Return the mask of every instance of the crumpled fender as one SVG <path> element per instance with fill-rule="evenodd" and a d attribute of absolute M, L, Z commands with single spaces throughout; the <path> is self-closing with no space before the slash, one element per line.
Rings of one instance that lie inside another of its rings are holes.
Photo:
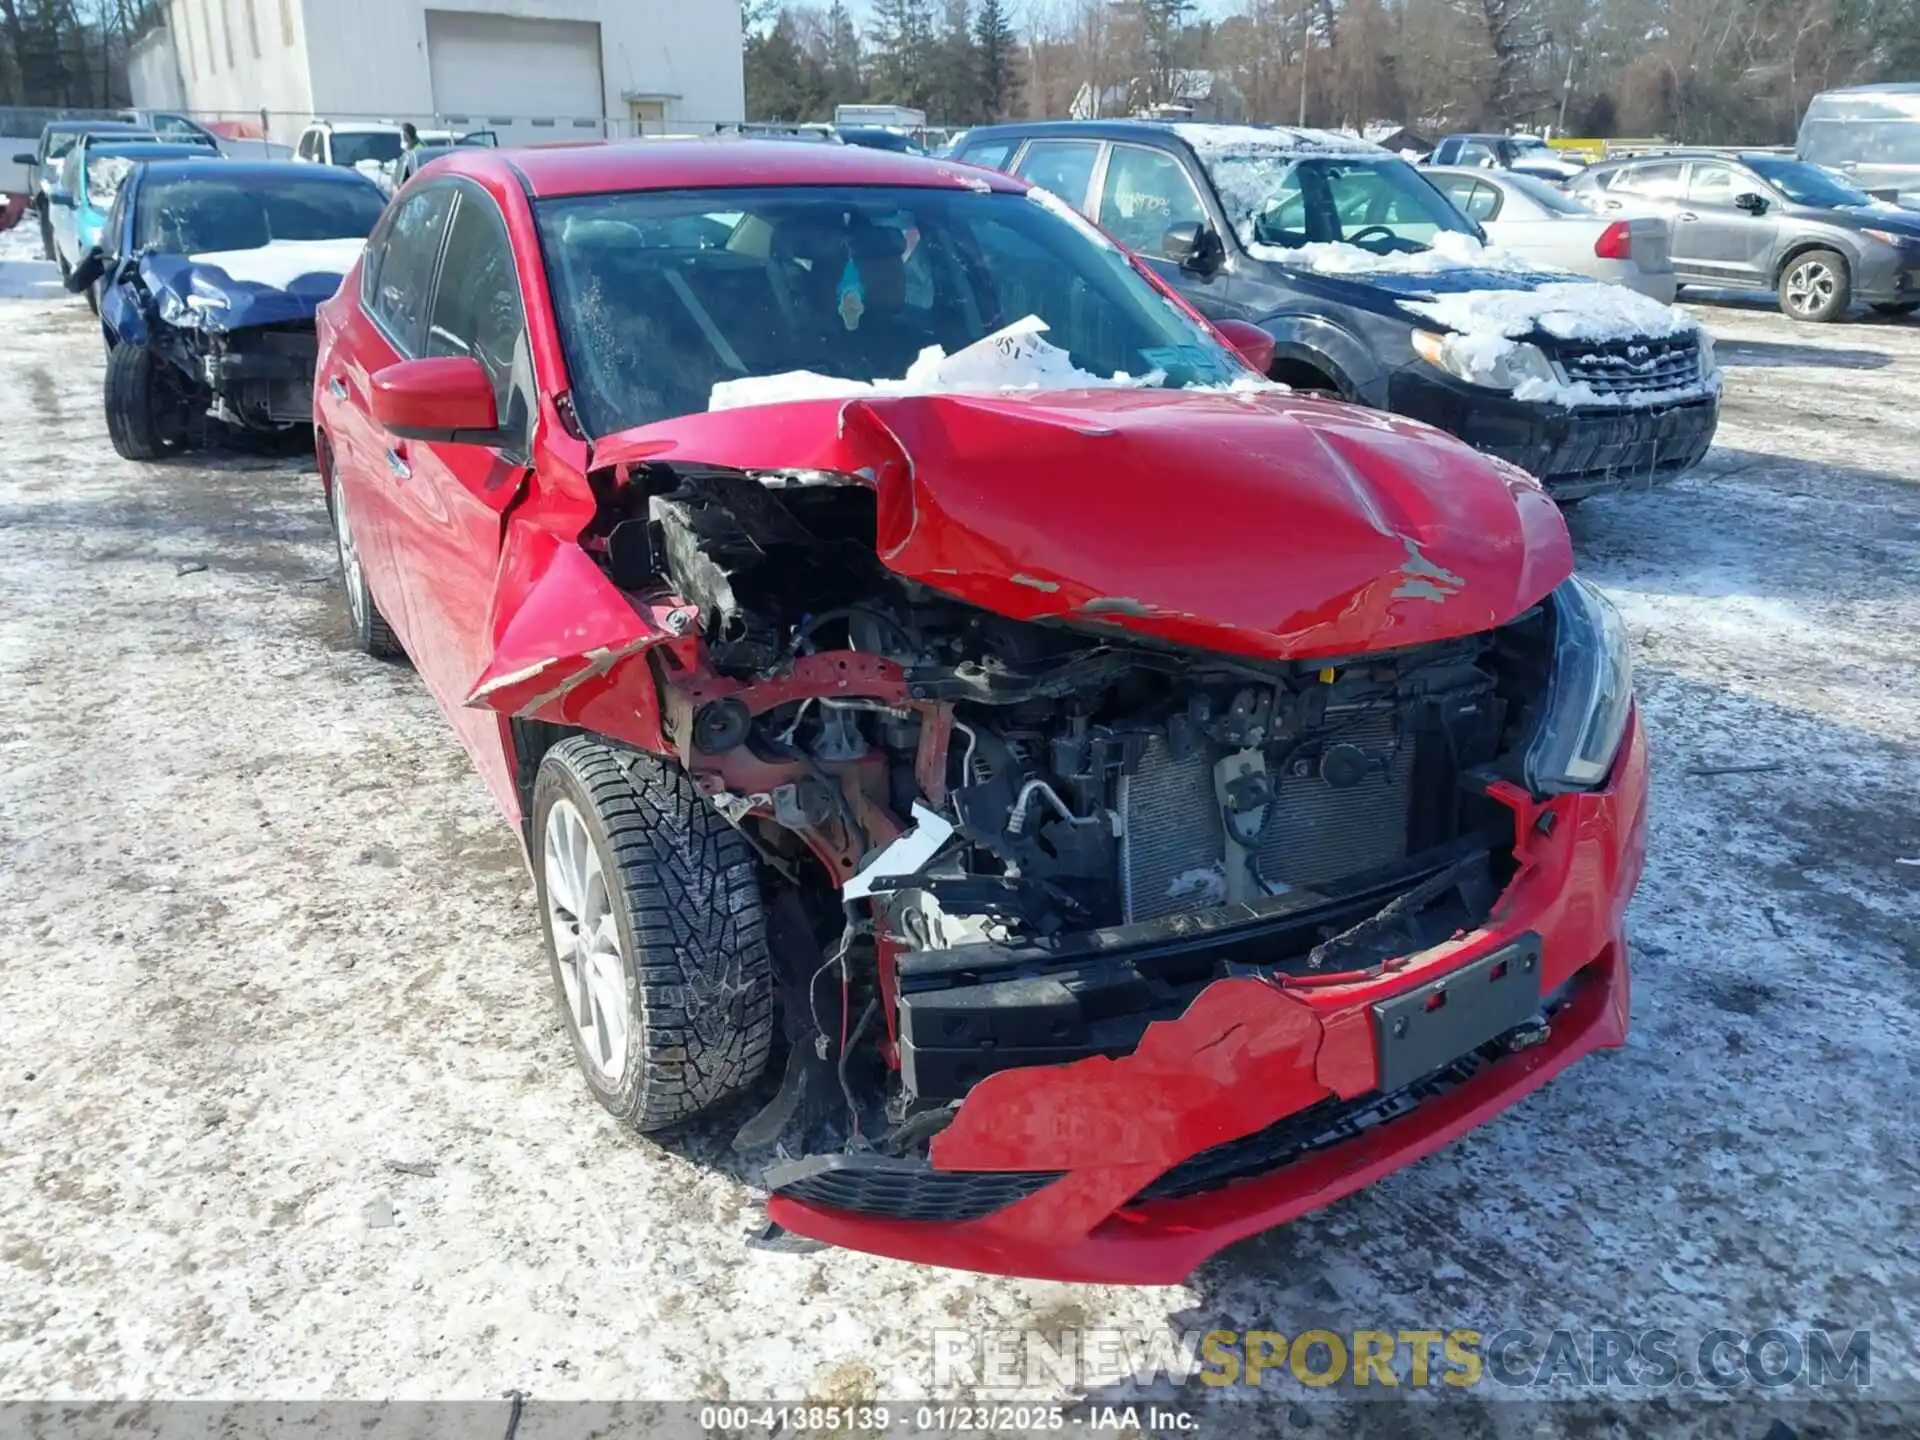
<path fill-rule="evenodd" d="M 463 703 L 512 716 L 583 727 L 652 749 L 665 750 L 651 676 L 641 656 L 654 646 L 676 640 L 686 626 L 672 618 L 679 609 L 674 603 L 640 604 L 619 589 L 580 545 L 525 516 L 510 520 L 489 609 L 490 660 Z"/>
<path fill-rule="evenodd" d="M 836 470 L 878 491 L 878 554 L 893 572 L 1014 620 L 1064 620 L 1108 626 L 1189 646 L 1265 658 L 1333 658 L 1477 633 L 1514 619 L 1572 573 L 1572 548 L 1558 510 L 1531 477 L 1427 426 L 1388 415 L 1281 394 L 1115 389 L 1012 396 L 940 395 L 804 401 L 674 419 L 627 432 L 595 446 L 594 466 L 678 459 L 743 468 Z"/>

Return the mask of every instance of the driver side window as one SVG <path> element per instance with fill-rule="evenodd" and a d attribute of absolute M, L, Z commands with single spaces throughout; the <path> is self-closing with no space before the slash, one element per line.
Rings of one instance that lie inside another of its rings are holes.
<path fill-rule="evenodd" d="M 1737 193 L 1743 188 L 1754 189 L 1753 185 L 1742 186 L 1732 167 L 1724 163 L 1695 161 L 1692 166 L 1687 193 L 1688 199 L 1694 203 L 1731 206 Z"/>
<path fill-rule="evenodd" d="M 524 438 L 528 410 L 516 382 L 525 347 L 522 303 L 509 240 L 504 223 L 491 200 L 463 187 L 458 191 L 423 351 L 428 357 L 471 357 L 479 362 L 493 384 L 499 427 Z"/>
<path fill-rule="evenodd" d="M 1100 200 L 1099 221 L 1121 244 L 1143 255 L 1165 258 L 1163 239 L 1171 226 L 1195 221 L 1205 228 L 1209 220 L 1191 180 L 1180 161 L 1168 153 L 1131 145 L 1114 145 L 1109 161 Z"/>
<path fill-rule="evenodd" d="M 362 292 L 367 310 L 399 353 L 409 357 L 419 354 L 426 318 L 426 307 L 445 232 L 452 195 L 447 186 L 436 186 L 414 192 L 390 216 L 365 261 L 372 293 Z"/>

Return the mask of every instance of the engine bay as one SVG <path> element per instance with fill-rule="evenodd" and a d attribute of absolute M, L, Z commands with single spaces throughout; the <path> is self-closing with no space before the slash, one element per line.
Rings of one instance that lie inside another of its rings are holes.
<path fill-rule="evenodd" d="M 936 1113 L 1001 1062 L 932 1064 L 922 1021 L 911 1013 L 919 995 L 1021 975 L 1075 974 L 1077 1012 L 1052 1024 L 1059 1053 L 1125 1053 L 1148 1020 L 1232 965 L 1230 943 L 1167 961 L 1155 947 L 1184 930 L 1268 932 L 1285 916 L 1290 940 L 1263 960 L 1337 974 L 1433 942 L 1484 917 L 1507 876 L 1512 816 L 1489 795 L 1542 678 L 1534 621 L 1411 649 L 1301 662 L 1252 660 L 1144 639 L 1091 616 L 1016 622 L 891 574 L 875 554 L 875 492 L 838 476 L 644 464 L 631 468 L 587 544 L 625 591 L 681 601 L 702 644 L 691 669 L 655 657 L 668 741 L 704 793 L 751 841 L 764 862 L 790 1041 L 801 1067 L 825 1067 L 854 1134 L 900 1133 L 915 1114 Z M 1088 979 L 1090 957 L 1127 973 Z"/>

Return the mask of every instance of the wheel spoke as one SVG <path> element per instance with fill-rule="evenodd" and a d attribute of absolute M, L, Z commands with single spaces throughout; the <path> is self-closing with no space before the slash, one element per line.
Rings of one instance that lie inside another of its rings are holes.
<path fill-rule="evenodd" d="M 543 871 L 546 881 L 548 922 L 566 1007 L 583 1055 L 604 1082 L 618 1082 L 625 1068 L 629 1015 L 625 971 L 614 904 L 602 859 L 581 813 L 570 800 L 561 799 L 550 808 L 543 833 Z"/>

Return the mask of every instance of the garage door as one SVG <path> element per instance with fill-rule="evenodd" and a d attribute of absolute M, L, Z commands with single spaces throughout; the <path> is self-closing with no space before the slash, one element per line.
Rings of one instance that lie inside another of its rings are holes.
<path fill-rule="evenodd" d="M 428 10 L 426 16 L 430 75 L 436 113 L 450 117 L 468 117 L 464 128 L 497 130 L 502 144 L 523 144 L 596 135 L 599 128 L 582 129 L 571 122 L 603 115 L 603 92 L 599 26 L 593 22 L 529 19 L 496 15 Z M 513 124 L 496 123 L 511 116 Z"/>

